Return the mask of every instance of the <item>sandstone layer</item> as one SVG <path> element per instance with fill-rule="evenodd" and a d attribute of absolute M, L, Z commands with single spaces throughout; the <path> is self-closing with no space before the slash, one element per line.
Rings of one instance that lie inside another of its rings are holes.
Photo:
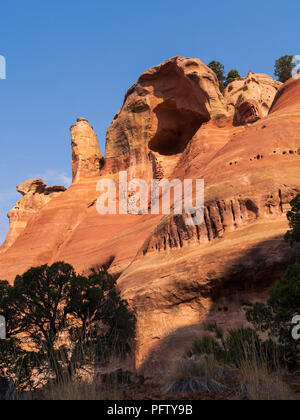
<path fill-rule="evenodd" d="M 74 182 L 66 192 L 55 192 L 56 196 L 32 212 L 23 212 L 26 223 L 15 238 L 1 248 L 0 267 L 0 278 L 12 281 L 16 275 L 35 265 L 62 260 L 72 264 L 80 272 L 86 273 L 93 267 L 106 267 L 116 276 L 123 295 L 137 312 L 138 326 L 136 365 L 140 370 L 162 371 L 165 361 L 175 354 L 180 355 L 193 339 L 201 334 L 201 326 L 205 320 L 216 320 L 227 327 L 244 321 L 244 311 L 254 300 L 264 297 L 272 282 L 278 278 L 292 257 L 290 249 L 283 241 L 283 235 L 287 228 L 286 213 L 290 201 L 300 190 L 299 178 L 300 148 L 300 81 L 291 80 L 281 87 L 268 76 L 250 74 L 245 80 L 233 82 L 233 89 L 221 95 L 215 75 L 199 60 L 176 57 L 146 71 L 126 95 L 124 103 L 108 130 L 105 159 L 101 159 L 94 133 L 86 120 L 81 120 L 72 128 L 73 166 Z M 96 202 L 99 195 L 96 187 L 99 180 L 109 178 L 118 182 L 119 171 L 128 171 L 128 178 L 140 177 L 149 183 L 151 179 L 205 179 L 205 198 L 204 221 L 200 226 L 184 224 L 186 215 L 98 215 Z M 19 188 L 24 194 L 24 209 L 44 195 L 43 186 L 37 181 Z M 255 104 L 254 111 L 244 113 L 243 103 Z M 23 213 L 19 212 L 18 220 L 23 221 Z"/>

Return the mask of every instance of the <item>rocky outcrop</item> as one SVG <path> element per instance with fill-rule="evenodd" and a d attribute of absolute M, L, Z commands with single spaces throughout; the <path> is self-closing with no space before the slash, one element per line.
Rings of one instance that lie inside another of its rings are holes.
<path fill-rule="evenodd" d="M 76 124 L 71 127 L 72 155 L 72 162 L 73 182 L 77 182 L 82 179 L 94 177 L 99 175 L 103 160 L 100 150 L 97 137 L 92 127 L 86 118 L 78 118 Z"/>
<path fill-rule="evenodd" d="M 138 364 L 147 370 L 162 369 L 165 363 L 164 356 L 170 357 L 170 349 L 179 356 L 200 332 L 203 321 L 216 320 L 227 329 L 245 320 L 244 310 L 255 300 L 263 299 L 273 281 L 280 277 L 286 266 L 293 258 L 293 253 L 283 241 L 283 236 L 287 229 L 286 216 L 290 200 L 300 191 L 299 182 L 300 146 L 298 134 L 300 125 L 300 93 L 300 81 L 290 81 L 280 89 L 268 116 L 245 128 L 232 130 L 227 142 L 204 164 L 202 155 L 186 149 L 184 177 L 203 177 L 206 183 L 204 224 L 197 226 L 186 226 L 182 217 L 174 215 L 163 217 L 147 238 L 135 259 L 120 277 L 119 284 L 124 291 L 124 295 L 139 312 L 139 340 L 140 348 Z"/>
<path fill-rule="evenodd" d="M 18 186 L 16 188 L 19 193 L 23 196 L 30 194 L 34 195 L 36 193 L 40 194 L 44 192 L 46 188 L 46 186 L 42 179 L 31 179 L 24 182 Z"/>
<path fill-rule="evenodd" d="M 254 74 L 251 70 L 246 78 L 238 79 L 230 83 L 226 88 L 224 96 L 230 108 L 234 113 L 234 121 L 236 125 L 242 125 L 252 123 L 262 118 L 267 116 L 276 94 L 282 84 L 280 82 L 276 81 L 269 76 L 264 74 Z"/>
<path fill-rule="evenodd" d="M 67 189 L 61 186 L 55 186 L 47 188 L 46 184 L 44 183 L 42 179 L 30 179 L 17 186 L 17 191 L 23 196 L 21 200 L 19 200 L 12 210 L 9 211 L 8 216 L 10 223 L 9 231 L 6 240 L 0 249 L 0 254 L 4 252 L 15 243 L 18 237 L 26 227 L 32 216 L 38 212 L 50 201 L 54 198 L 58 196 Z"/>
<path fill-rule="evenodd" d="M 279 218 L 286 213 L 289 208 L 289 203 L 300 191 L 300 187 L 288 188 L 282 184 L 282 189 L 270 192 L 270 194 L 252 195 L 249 194 L 244 197 L 240 194 L 224 200 L 214 201 L 206 204 L 204 208 L 204 222 L 200 226 L 194 225 L 190 226 L 185 224 L 186 214 L 180 215 L 174 215 L 164 218 L 147 239 L 140 250 L 140 255 L 145 256 L 148 252 L 165 251 L 173 249 L 178 249 L 191 244 L 196 244 L 201 245 L 222 238 L 227 232 L 232 232 L 257 220 L 264 218 L 268 218 L 272 219 Z"/>
<path fill-rule="evenodd" d="M 109 174 L 127 168 L 133 176 L 151 178 L 153 174 L 152 167 L 155 156 L 160 155 L 160 166 L 174 167 L 177 158 L 171 158 L 181 154 L 202 125 L 213 118 L 227 115 L 227 108 L 223 97 L 219 90 L 219 86 L 215 73 L 199 60 L 176 57 L 144 72 L 134 86 L 127 92 L 124 103 L 108 130 L 106 145 L 106 169 Z"/>
<path fill-rule="evenodd" d="M 215 75 L 199 60 L 178 57 L 169 60 L 145 72 L 125 97 L 124 104 L 108 130 L 105 165 L 99 170 L 100 157 L 94 133 L 86 120 L 81 120 L 72 128 L 74 184 L 66 191 L 50 192 L 39 179 L 19 187 L 20 193 L 25 194 L 11 215 L 11 235 L 13 245 L 0 256 L 0 278 L 13 281 L 14 277 L 32 266 L 61 260 L 72 264 L 78 272 L 87 273 L 93 267 L 106 267 L 115 275 L 123 295 L 135 309 L 138 317 L 138 328 L 136 365 L 142 370 L 162 372 L 165 364 L 164 359 L 180 353 L 199 335 L 204 321 L 216 320 L 226 328 L 244 321 L 244 311 L 254 300 L 265 297 L 272 282 L 279 277 L 294 255 L 282 238 L 287 226 L 286 214 L 291 199 L 299 192 L 300 131 L 300 81 L 290 81 L 276 91 L 279 85 L 267 76 L 250 74 L 246 79 L 233 82 L 231 91 L 227 90 L 224 98 L 220 93 Z M 101 215 L 97 213 L 97 181 L 108 177 L 117 182 L 119 170 L 128 170 L 128 178 L 135 176 L 148 181 L 152 179 L 205 179 L 205 207 L 204 222 L 199 226 L 187 226 L 184 221 L 185 215 Z M 245 102 L 256 104 L 250 113 L 242 106 Z M 12 235 L 19 228 L 17 241 Z M 236 122 L 231 121 L 234 112 Z M 91 143 L 83 139 L 93 138 Z M 54 194 L 58 195 L 45 203 Z M 272 98 L 276 97 L 271 107 Z"/>

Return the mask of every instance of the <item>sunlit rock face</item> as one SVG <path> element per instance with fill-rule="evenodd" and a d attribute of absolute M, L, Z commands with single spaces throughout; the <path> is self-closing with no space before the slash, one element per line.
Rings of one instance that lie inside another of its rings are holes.
<path fill-rule="evenodd" d="M 108 130 L 105 155 L 107 172 L 113 172 L 123 169 L 128 169 L 133 176 L 142 176 L 147 179 L 152 177 L 154 163 L 158 167 L 165 167 L 165 172 L 169 173 L 180 156 L 202 125 L 216 116 L 227 116 L 227 108 L 223 96 L 219 90 L 219 85 L 215 74 L 199 60 L 180 57 L 175 57 L 163 63 L 144 72 L 136 83 L 127 93 L 123 105 Z"/>
<path fill-rule="evenodd" d="M 166 361 L 182 354 L 195 338 L 202 334 L 202 326 L 205 321 L 217 320 L 225 329 L 244 322 L 244 310 L 254 301 L 265 297 L 272 282 L 279 278 L 293 256 L 289 247 L 282 239 L 288 227 L 286 217 L 290 201 L 300 190 L 300 141 L 300 81 L 291 80 L 281 87 L 266 75 L 249 75 L 246 79 L 233 82 L 233 90 L 221 94 L 214 74 L 199 60 L 175 57 L 145 72 L 126 95 L 123 105 L 108 130 L 105 161 L 101 157 L 95 134 L 86 120 L 79 120 L 72 129 L 74 182 L 67 191 L 46 188 L 41 180 L 34 180 L 18 187 L 23 197 L 11 212 L 11 229 L 0 257 L 0 278 L 11 281 L 30 267 L 63 260 L 73 265 L 78 272 L 87 274 L 91 268 L 107 268 L 117 279 L 122 294 L 136 311 L 138 322 L 135 364 L 142 371 L 162 374 Z M 125 169 L 129 178 L 138 177 L 150 184 L 150 179 L 205 179 L 204 222 L 198 226 L 185 224 L 185 215 L 130 215 L 99 215 L 96 204 L 99 193 L 96 188 L 99 180 L 108 178 L 117 182 L 119 173 Z"/>
<path fill-rule="evenodd" d="M 90 178 L 99 175 L 103 157 L 100 151 L 98 140 L 93 128 L 85 118 L 78 118 L 76 124 L 71 127 L 72 155 L 72 162 L 73 182 L 77 182 L 85 178 Z"/>
<path fill-rule="evenodd" d="M 248 76 L 245 78 L 238 79 L 229 84 L 226 89 L 224 96 L 230 108 L 234 113 L 234 121 L 236 125 L 242 125 L 252 123 L 262 118 L 267 116 L 276 94 L 282 83 L 276 81 L 269 76 L 264 74 L 256 74 L 249 72 Z"/>
<path fill-rule="evenodd" d="M 18 237 L 26 227 L 28 222 L 32 217 L 35 214 L 41 210 L 43 206 L 66 190 L 66 187 L 59 186 L 47 187 L 42 179 L 30 179 L 17 186 L 17 191 L 23 196 L 9 212 L 8 216 L 10 223 L 9 231 L 5 243 L 0 248 L 0 253 L 4 252 L 15 243 Z"/>

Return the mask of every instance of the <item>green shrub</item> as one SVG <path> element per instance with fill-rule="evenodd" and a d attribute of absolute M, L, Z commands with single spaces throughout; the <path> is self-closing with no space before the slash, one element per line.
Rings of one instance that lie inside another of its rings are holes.
<path fill-rule="evenodd" d="M 227 360 L 239 367 L 244 360 L 253 358 L 258 354 L 261 342 L 257 334 L 253 329 L 249 328 L 245 328 L 241 327 L 241 328 L 234 329 L 229 331 L 229 335 L 226 340 L 227 354 L 226 353 Z"/>
<path fill-rule="evenodd" d="M 239 70 L 232 69 L 234 70 L 230 70 L 226 78 L 226 80 L 225 85 L 227 86 L 232 82 L 237 79 L 240 79 L 241 77 L 238 71 Z"/>
<path fill-rule="evenodd" d="M 284 83 L 292 77 L 292 71 L 294 67 L 294 57 L 289 55 L 285 55 L 280 58 L 275 62 L 274 71 L 275 76 L 277 77 L 280 82 Z"/>
<path fill-rule="evenodd" d="M 270 340 L 266 341 L 262 341 L 254 329 L 241 327 L 240 328 L 229 330 L 226 339 L 219 337 L 220 344 L 214 337 L 207 335 L 198 340 L 195 340 L 191 348 L 185 352 L 185 357 L 191 357 L 194 355 L 213 355 L 215 359 L 226 364 L 239 368 L 246 362 L 261 365 L 266 365 L 271 370 L 277 369 L 279 365 L 283 364 L 284 356 L 282 348 Z"/>
<path fill-rule="evenodd" d="M 34 380 L 42 378 L 44 382 L 53 380 L 57 383 L 71 381 L 75 374 L 83 367 L 107 364 L 113 354 L 119 357 L 127 356 L 131 349 L 131 344 L 135 334 L 136 317 L 129 309 L 128 303 L 122 299 L 116 285 L 116 281 L 106 270 L 100 270 L 86 277 L 76 274 L 72 266 L 61 261 L 50 266 L 46 265 L 30 269 L 21 276 L 17 276 L 12 287 L 6 282 L 0 282 L 0 314 L 7 319 L 7 340 L 0 340 L 0 374 L 8 374 L 15 379 L 17 375 L 22 379 L 18 381 L 20 388 L 32 389 Z"/>
<path fill-rule="evenodd" d="M 221 91 L 223 91 L 225 87 L 225 81 L 226 79 L 224 71 L 225 69 L 223 64 L 218 61 L 212 60 L 208 65 L 208 66 L 216 75 L 219 82 L 219 86 Z"/>
<path fill-rule="evenodd" d="M 220 345 L 219 344 L 212 336 L 206 335 L 201 338 L 202 339 L 195 340 L 190 350 L 187 351 L 186 354 L 187 357 L 191 357 L 194 355 L 214 355 L 217 360 L 223 359 L 224 357 L 224 352 Z"/>

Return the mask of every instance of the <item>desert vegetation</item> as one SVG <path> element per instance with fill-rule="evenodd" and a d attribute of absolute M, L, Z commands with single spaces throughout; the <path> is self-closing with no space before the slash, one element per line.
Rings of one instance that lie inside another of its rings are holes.
<path fill-rule="evenodd" d="M 280 82 L 284 83 L 292 77 L 292 73 L 295 66 L 294 56 L 289 55 L 285 55 L 275 60 L 274 70 L 274 74 Z M 230 70 L 226 76 L 225 72 L 225 68 L 223 64 L 219 61 L 213 60 L 208 65 L 209 68 L 214 71 L 218 79 L 221 92 L 223 92 L 228 85 L 235 80 L 241 78 L 238 70 L 234 69 Z"/>
<path fill-rule="evenodd" d="M 239 74 L 238 70 L 234 69 L 230 70 L 227 75 L 226 77 L 225 72 L 225 68 L 223 64 L 218 61 L 212 60 L 208 65 L 209 68 L 214 71 L 218 79 L 221 92 L 223 92 L 228 85 L 229 84 L 233 81 L 241 78 L 240 74 Z"/>
<path fill-rule="evenodd" d="M 280 82 L 284 83 L 292 77 L 292 72 L 295 66 L 294 60 L 294 56 L 289 55 L 285 55 L 276 60 L 274 68 L 274 73 Z"/>
<path fill-rule="evenodd" d="M 87 277 L 76 274 L 72 266 L 61 261 L 50 266 L 46 265 L 30 269 L 21 276 L 17 276 L 13 286 L 3 280 L 0 284 L 0 303 L 1 313 L 7 321 L 7 340 L 0 340 L 0 376 L 12 379 L 18 391 L 31 391 L 50 386 L 67 387 L 67 383 L 72 383 L 79 377 L 88 377 L 95 372 L 96 366 L 106 366 L 113 356 L 121 358 L 130 353 L 135 333 L 135 315 L 129 310 L 127 302 L 121 298 L 113 277 L 104 270 L 95 271 Z"/>

